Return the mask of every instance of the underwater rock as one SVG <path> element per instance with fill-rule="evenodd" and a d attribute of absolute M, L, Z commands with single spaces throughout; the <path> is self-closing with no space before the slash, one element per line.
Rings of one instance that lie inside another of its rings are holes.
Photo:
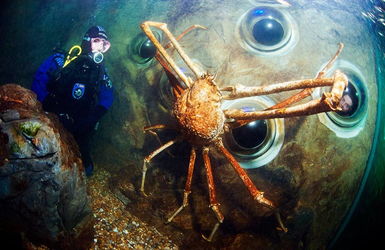
<path fill-rule="evenodd" d="M 85 239 L 92 237 L 93 218 L 88 199 L 84 172 L 79 152 L 73 137 L 63 129 L 55 115 L 45 113 L 33 92 L 14 84 L 0 85 L 0 211 L 0 226 L 2 230 L 23 232 L 29 240 L 58 248 L 70 248 L 76 244 L 87 244 Z"/>

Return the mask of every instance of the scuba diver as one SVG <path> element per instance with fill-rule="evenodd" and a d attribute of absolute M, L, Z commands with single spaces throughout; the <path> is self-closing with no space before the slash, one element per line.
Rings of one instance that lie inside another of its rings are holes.
<path fill-rule="evenodd" d="M 111 106 L 113 102 L 113 90 L 111 81 L 106 71 L 103 61 L 103 54 L 108 51 L 111 45 L 104 29 L 99 26 L 93 26 L 86 33 L 83 38 L 81 46 L 76 46 L 72 47 L 67 56 L 61 52 L 57 52 L 44 61 L 35 74 L 32 85 L 32 89 L 37 95 L 38 100 L 43 103 L 43 110 L 55 113 L 68 131 L 72 133 L 79 147 L 86 175 L 88 176 L 92 175 L 94 166 L 90 154 L 90 138 L 97 126 L 98 122 Z"/>

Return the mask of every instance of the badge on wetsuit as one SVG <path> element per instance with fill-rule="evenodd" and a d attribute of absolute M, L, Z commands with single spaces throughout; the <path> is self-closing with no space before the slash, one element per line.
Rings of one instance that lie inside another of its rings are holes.
<path fill-rule="evenodd" d="M 85 85 L 80 83 L 75 83 L 72 90 L 72 94 L 73 98 L 77 99 L 81 99 L 79 98 L 83 97 L 85 90 Z"/>

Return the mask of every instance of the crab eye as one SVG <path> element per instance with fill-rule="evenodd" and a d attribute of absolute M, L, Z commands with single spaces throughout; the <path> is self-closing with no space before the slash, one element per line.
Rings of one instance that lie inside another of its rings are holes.
<path fill-rule="evenodd" d="M 235 128 L 225 135 L 224 142 L 226 145 L 244 168 L 256 168 L 267 164 L 277 156 L 283 143 L 284 131 L 283 119 L 271 119 L 267 120 L 256 120 L 237 128 Z M 274 102 L 266 97 L 250 97 L 224 102 L 222 108 L 225 109 L 241 109 L 245 112 L 250 112 L 258 110 L 262 110 L 275 104 Z"/>
<path fill-rule="evenodd" d="M 251 52 L 261 54 L 282 53 L 293 47 L 297 40 L 297 31 L 295 23 L 289 14 L 283 10 L 265 6 L 260 6 L 250 10 L 243 15 L 238 23 L 238 29 L 241 45 L 247 50 Z"/>
<path fill-rule="evenodd" d="M 156 48 L 149 38 L 148 38 L 145 34 L 141 33 L 135 37 L 132 42 L 129 46 L 129 55 L 136 63 L 141 64 L 145 64 L 151 62 L 154 57 L 156 53 Z M 161 37 L 158 32 L 154 31 L 154 35 L 159 41 Z"/>
<path fill-rule="evenodd" d="M 358 68 L 349 62 L 342 60 L 337 60 L 335 66 L 326 74 L 330 76 L 333 71 L 338 68 L 348 76 L 348 87 L 344 90 L 343 95 L 340 101 L 340 111 L 318 114 L 320 121 L 330 129 L 335 132 L 337 136 L 344 138 L 348 138 L 356 136 L 363 128 L 367 116 L 368 102 L 367 95 L 368 91 L 362 74 Z M 313 93 L 313 98 L 320 98 L 321 94 L 320 90 Z M 322 91 L 329 91 L 327 88 L 323 88 Z"/>

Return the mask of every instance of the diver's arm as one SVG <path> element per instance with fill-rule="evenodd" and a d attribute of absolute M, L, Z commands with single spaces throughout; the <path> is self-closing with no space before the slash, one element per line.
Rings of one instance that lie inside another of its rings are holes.
<path fill-rule="evenodd" d="M 55 54 L 51 56 L 43 62 L 36 72 L 34 76 L 33 82 L 31 87 L 32 91 L 36 93 L 37 97 L 37 99 L 41 102 L 43 102 L 46 97 L 49 93 L 47 86 L 48 82 L 51 80 L 53 73 L 61 67 L 62 67 L 63 63 L 64 55 L 59 53 L 55 53 Z"/>

